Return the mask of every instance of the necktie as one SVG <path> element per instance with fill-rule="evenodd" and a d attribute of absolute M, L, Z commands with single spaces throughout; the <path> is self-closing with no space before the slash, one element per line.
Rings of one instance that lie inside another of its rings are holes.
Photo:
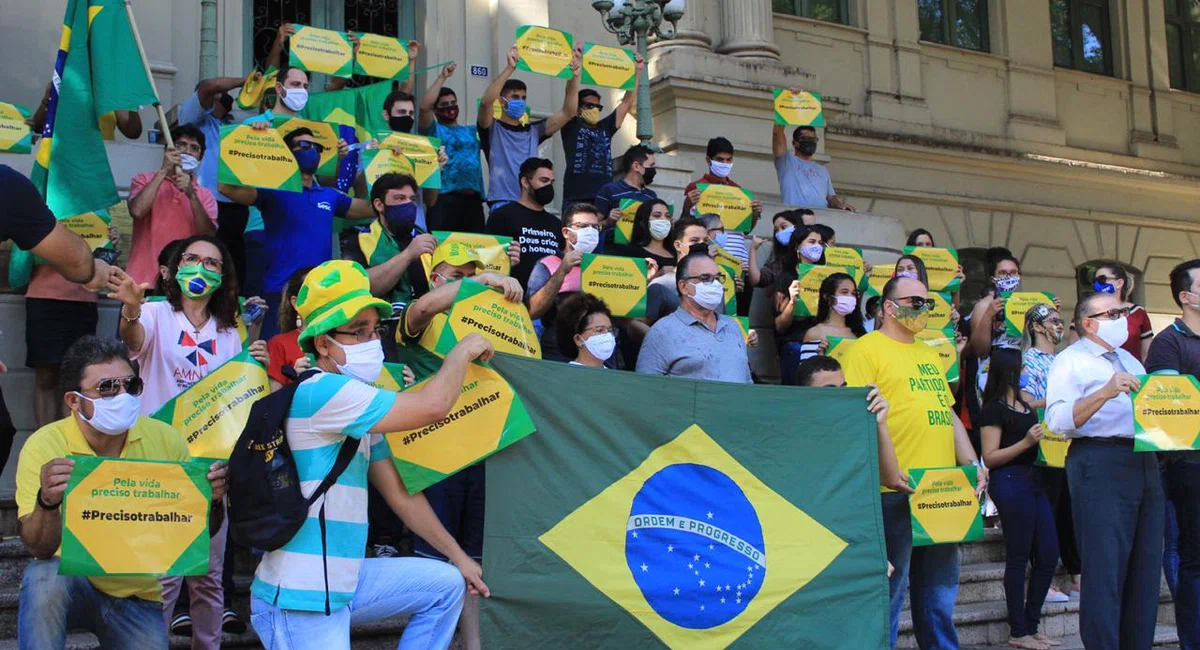
<path fill-rule="evenodd" d="M 1120 356 L 1114 351 L 1102 353 L 1102 356 L 1110 362 L 1116 372 L 1128 372 L 1120 360 Z"/>

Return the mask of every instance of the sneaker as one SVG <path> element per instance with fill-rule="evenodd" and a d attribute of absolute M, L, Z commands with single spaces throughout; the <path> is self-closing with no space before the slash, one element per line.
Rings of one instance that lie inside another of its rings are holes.
<path fill-rule="evenodd" d="M 1059 590 L 1055 587 L 1051 586 L 1046 597 L 1045 602 L 1052 603 L 1061 603 L 1070 601 L 1070 597 Z"/>
<path fill-rule="evenodd" d="M 228 608 L 224 610 L 222 622 L 222 628 L 223 632 L 234 634 L 242 634 L 246 632 L 247 628 L 246 624 L 242 621 L 235 611 Z"/>
<path fill-rule="evenodd" d="M 400 552 L 396 547 L 385 544 L 377 544 L 373 546 L 373 556 L 376 558 L 387 558 L 400 557 Z"/>
<path fill-rule="evenodd" d="M 191 637 L 193 633 L 192 620 L 189 614 L 182 614 L 174 618 L 171 623 L 170 628 L 171 634 L 180 636 Z"/>

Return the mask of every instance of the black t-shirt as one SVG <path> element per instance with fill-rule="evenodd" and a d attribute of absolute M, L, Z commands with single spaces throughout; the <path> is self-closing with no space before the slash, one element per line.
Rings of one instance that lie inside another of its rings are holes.
<path fill-rule="evenodd" d="M 593 201 L 599 189 L 612 181 L 612 136 L 617 132 L 615 111 L 602 119 L 593 127 L 589 126 L 579 117 L 572 118 L 560 131 L 567 164 L 564 176 L 564 198 L 569 201 Z"/>
<path fill-rule="evenodd" d="M 1039 423 L 1036 411 L 1031 409 L 1024 413 L 1015 410 L 1000 400 L 992 400 L 982 406 L 978 425 L 981 429 L 988 426 L 998 426 L 1001 430 L 1000 449 L 1007 448 L 1020 442 L 1032 427 Z M 1009 462 L 1006 466 L 1023 465 L 1033 465 L 1037 459 L 1037 448 L 1035 445 Z"/>
<path fill-rule="evenodd" d="M 527 287 L 530 274 L 538 260 L 548 255 L 555 255 L 566 246 L 561 234 L 562 224 L 558 218 L 544 210 L 533 211 L 517 202 L 511 202 L 491 213 L 486 225 L 486 233 L 511 237 L 520 244 L 521 256 L 520 263 L 512 268 L 511 276 L 517 279 L 522 287 Z"/>
<path fill-rule="evenodd" d="M 664 256 L 653 253 L 640 246 L 632 244 L 618 245 L 620 244 L 611 244 L 605 247 L 605 254 L 617 256 L 636 258 L 649 258 L 654 260 L 658 265 L 660 269 L 676 266 L 677 262 L 675 256 Z"/>
<path fill-rule="evenodd" d="M 34 185 L 30 180 L 7 165 L 0 165 L 0 197 L 4 197 L 0 204 L 0 242 L 11 239 L 18 247 L 28 251 L 40 244 L 55 228 L 56 220 Z"/>

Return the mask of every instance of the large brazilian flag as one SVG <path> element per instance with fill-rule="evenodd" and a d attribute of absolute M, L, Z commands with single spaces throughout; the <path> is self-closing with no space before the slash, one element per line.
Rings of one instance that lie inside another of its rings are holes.
<path fill-rule="evenodd" d="M 484 639 L 488 648 L 582 648 L 715 650 L 731 647 L 877 650 L 888 646 L 888 587 L 879 494 L 875 422 L 866 409 L 865 390 L 731 385 L 588 369 L 498 354 L 493 364 L 524 399 L 538 432 L 487 461 L 486 577 L 493 595 L 484 604 Z"/>

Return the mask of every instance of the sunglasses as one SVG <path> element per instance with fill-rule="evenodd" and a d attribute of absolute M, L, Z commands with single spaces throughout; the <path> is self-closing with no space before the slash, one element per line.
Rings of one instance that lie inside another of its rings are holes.
<path fill-rule="evenodd" d="M 144 382 L 140 377 L 134 376 L 129 376 L 118 378 L 106 378 L 100 381 L 92 390 L 95 390 L 101 398 L 110 398 L 119 395 L 123 386 L 126 393 L 136 396 L 140 395 L 144 386 Z"/>
<path fill-rule="evenodd" d="M 317 151 L 319 154 L 324 152 L 327 149 L 322 145 L 318 143 L 310 141 L 297 141 L 295 144 L 295 150 L 304 150 L 311 149 Z"/>
<path fill-rule="evenodd" d="M 604 106 L 602 104 L 590 102 L 585 102 L 581 104 L 583 109 L 596 109 L 603 110 Z"/>
<path fill-rule="evenodd" d="M 932 310 L 936 304 L 934 299 L 916 296 L 894 298 L 892 302 L 899 304 L 902 301 L 909 301 L 910 306 L 915 309 L 923 311 L 928 310 Z"/>

